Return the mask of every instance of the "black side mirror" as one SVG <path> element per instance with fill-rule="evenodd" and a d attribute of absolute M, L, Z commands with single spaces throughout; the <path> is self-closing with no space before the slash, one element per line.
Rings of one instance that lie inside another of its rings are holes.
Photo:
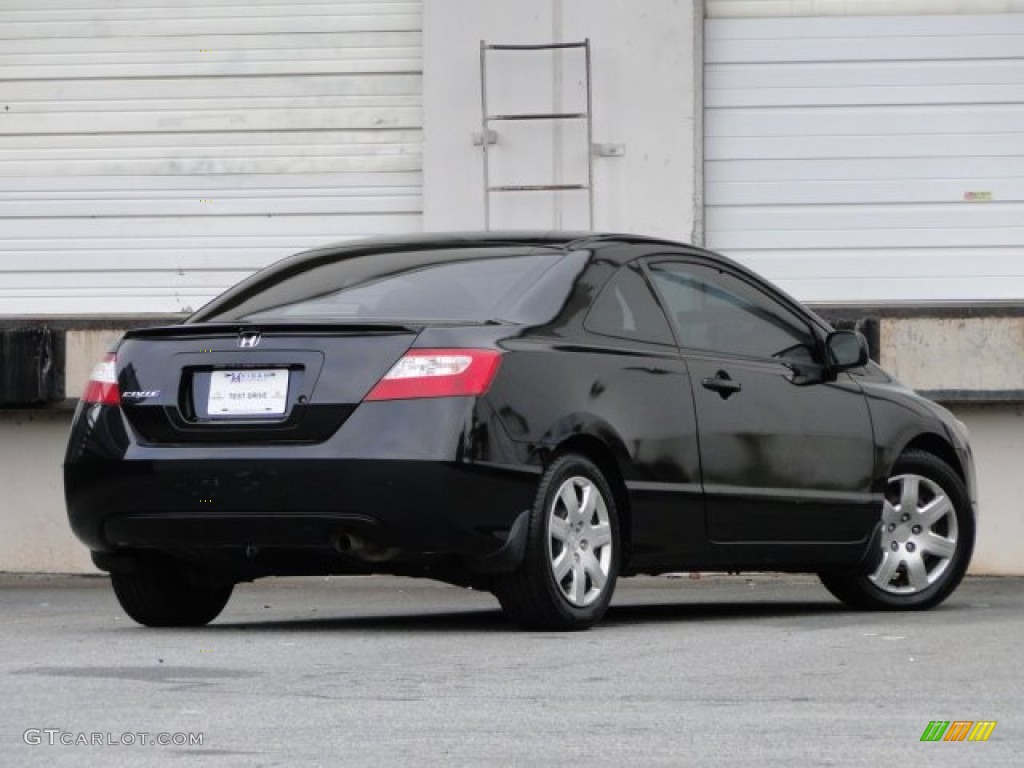
<path fill-rule="evenodd" d="M 869 355 L 867 341 L 858 331 L 842 330 L 830 333 L 825 340 L 828 360 L 828 368 L 834 373 L 866 365 L 869 360 Z"/>

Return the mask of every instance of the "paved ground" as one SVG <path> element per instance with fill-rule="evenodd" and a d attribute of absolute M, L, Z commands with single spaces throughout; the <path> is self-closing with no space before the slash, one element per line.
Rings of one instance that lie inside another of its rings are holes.
<path fill-rule="evenodd" d="M 810 577 L 780 576 L 631 579 L 624 582 L 603 625 L 579 634 L 520 633 L 504 622 L 491 596 L 430 583 L 382 577 L 268 581 L 240 587 L 217 623 L 197 631 L 142 629 L 121 615 L 104 578 L 0 576 L 0 766 L 481 766 L 577 764 L 591 766 L 1019 766 L 1024 748 L 1024 579 L 970 579 L 940 610 L 914 614 L 864 614 L 845 611 Z M 988 743 L 920 743 L 929 720 L 998 720 Z M 140 740 L 139 733 L 202 734 L 202 746 L 62 745 L 60 739 Z"/>

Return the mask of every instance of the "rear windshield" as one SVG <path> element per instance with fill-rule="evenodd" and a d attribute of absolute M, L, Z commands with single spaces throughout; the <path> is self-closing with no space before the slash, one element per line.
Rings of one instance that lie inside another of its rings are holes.
<path fill-rule="evenodd" d="M 374 254 L 333 260 L 314 259 L 306 269 L 269 270 L 262 281 L 259 274 L 201 311 L 192 321 L 225 322 L 301 322 L 328 320 L 457 322 L 520 321 L 531 319 L 523 316 L 529 309 L 546 275 L 567 258 L 562 250 L 512 249 L 495 248 Z"/>

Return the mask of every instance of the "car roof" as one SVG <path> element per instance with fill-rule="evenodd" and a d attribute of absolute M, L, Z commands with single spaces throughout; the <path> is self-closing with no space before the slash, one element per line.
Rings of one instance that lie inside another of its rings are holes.
<path fill-rule="evenodd" d="M 763 279 L 745 266 L 723 255 L 689 244 L 665 238 L 623 233 L 580 231 L 510 230 L 506 231 L 454 231 L 381 236 L 354 239 L 330 244 L 294 254 L 265 268 L 237 285 L 202 309 L 196 315 L 231 295 L 251 289 L 253 281 L 270 276 L 302 271 L 319 262 L 324 263 L 387 252 L 410 251 L 451 250 L 451 255 L 439 257 L 438 261 L 460 259 L 459 251 L 505 246 L 511 249 L 550 248 L 566 251 L 600 251 L 600 260 L 606 263 L 623 265 L 645 255 L 656 255 L 660 247 L 731 267 L 763 284 Z M 827 323 L 776 286 L 768 284 L 776 295 L 812 318 L 823 327 L 828 327 Z M 648 246 L 652 249 L 646 254 L 640 249 L 628 246 Z"/>
<path fill-rule="evenodd" d="M 700 251 L 693 246 L 671 240 L 631 234 L 575 231 L 510 230 L 506 231 L 462 231 L 423 233 L 354 239 L 326 245 L 297 254 L 292 258 L 303 261 L 327 257 L 349 257 L 393 250 L 429 250 L 462 249 L 506 245 L 512 247 L 546 247 L 570 250 L 597 248 L 608 251 L 607 246 L 637 244 L 661 245 Z M 601 253 L 607 258 L 609 253 Z M 628 258 L 636 258 L 634 253 Z"/>

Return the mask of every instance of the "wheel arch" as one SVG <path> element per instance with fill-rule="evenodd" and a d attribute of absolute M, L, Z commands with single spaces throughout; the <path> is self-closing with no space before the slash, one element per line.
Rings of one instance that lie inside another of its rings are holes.
<path fill-rule="evenodd" d="M 919 450 L 933 455 L 947 463 L 966 485 L 968 479 L 961 461 L 954 447 L 944 438 L 934 433 L 922 433 L 910 440 L 896 458 L 912 451 Z"/>

